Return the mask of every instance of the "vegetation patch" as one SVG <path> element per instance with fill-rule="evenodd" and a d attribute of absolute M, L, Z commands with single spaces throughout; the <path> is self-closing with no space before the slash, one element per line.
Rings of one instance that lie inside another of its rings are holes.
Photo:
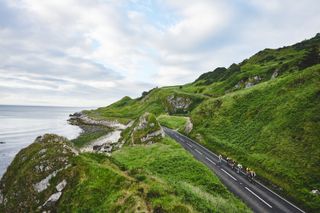
<path fill-rule="evenodd" d="M 320 123 L 319 89 L 320 77 L 320 64 L 299 72 L 293 73 L 272 81 L 263 83 L 252 88 L 233 93 L 214 99 L 203 102 L 197 109 L 192 112 L 192 119 L 194 123 L 193 137 L 198 139 L 200 134 L 202 139 L 200 142 L 210 149 L 231 157 L 256 170 L 259 176 L 282 188 L 280 192 L 290 197 L 298 203 L 312 209 L 320 209 L 320 197 L 312 194 L 311 190 L 320 188 L 319 182 L 320 174 L 318 163 L 320 159 L 319 133 Z"/>
<path fill-rule="evenodd" d="M 210 212 L 214 211 L 225 212 L 250 212 L 245 205 L 229 193 L 214 175 L 204 166 L 188 155 L 184 149 L 170 139 L 166 138 L 155 144 L 149 145 L 143 145 L 129 146 L 115 152 L 114 157 L 110 158 L 105 155 L 96 153 L 82 153 L 78 155 L 72 152 L 72 148 L 67 140 L 61 137 L 53 135 L 46 135 L 43 139 L 34 143 L 19 153 L 0 182 L 0 191 L 2 198 L 0 205 L 0 212 L 23 212 L 27 210 L 33 212 L 48 210 L 52 212 L 154 212 L 158 211 L 165 212 Z M 34 185 L 47 179 L 47 183 L 40 193 Z M 59 194 L 59 198 L 47 206 L 45 205 L 53 194 Z M 55 175 L 51 177 L 51 173 L 56 171 Z M 177 171 L 175 166 L 179 166 Z"/>
<path fill-rule="evenodd" d="M 112 130 L 109 128 L 101 126 L 95 126 L 84 125 L 80 126 L 83 130 L 77 138 L 70 141 L 78 148 L 81 148 L 87 145 L 94 140 L 99 138 L 107 134 Z"/>
<path fill-rule="evenodd" d="M 114 152 L 113 157 L 118 163 L 125 166 L 127 170 L 132 171 L 133 174 L 144 174 L 152 179 L 160 180 L 163 183 L 152 186 L 147 193 L 147 196 L 154 208 L 160 208 L 165 211 L 174 212 L 174 209 L 183 209 L 187 212 L 197 211 L 204 212 L 209 212 L 213 211 L 222 212 L 245 212 L 249 211 L 244 204 L 240 202 L 225 188 L 214 174 L 202 164 L 197 161 L 178 144 L 169 138 L 164 138 L 162 142 L 148 146 L 141 145 L 132 147 L 125 147 L 118 151 Z M 147 178 L 142 182 L 147 182 L 151 179 Z"/>
<path fill-rule="evenodd" d="M 164 114 L 163 114 L 159 116 L 158 117 L 157 119 L 161 125 L 167 127 L 171 129 L 174 129 L 183 132 L 185 130 L 187 122 L 188 122 L 188 118 L 187 117 L 179 116 L 172 116 Z"/>

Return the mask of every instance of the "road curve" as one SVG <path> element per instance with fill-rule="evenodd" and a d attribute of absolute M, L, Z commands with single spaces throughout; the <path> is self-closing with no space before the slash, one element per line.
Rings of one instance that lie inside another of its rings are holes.
<path fill-rule="evenodd" d="M 254 183 L 249 182 L 243 173 L 239 174 L 228 166 L 225 160 L 219 163 L 218 156 L 214 153 L 204 147 L 191 139 L 175 131 L 165 127 L 163 127 L 164 131 L 167 135 L 175 140 L 179 143 L 188 151 L 198 160 L 203 163 L 214 172 L 230 191 L 243 200 L 254 212 L 263 213 L 306 213 L 303 210 L 291 203 L 262 184 L 255 180 Z"/>

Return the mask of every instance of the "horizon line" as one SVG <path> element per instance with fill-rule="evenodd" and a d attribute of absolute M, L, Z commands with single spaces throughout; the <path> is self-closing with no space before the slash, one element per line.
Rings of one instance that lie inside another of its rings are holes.
<path fill-rule="evenodd" d="M 27 104 L 1 104 L 0 102 L 0 106 L 13 106 L 28 107 L 50 107 L 65 108 L 97 108 L 102 106 L 69 106 L 53 105 L 43 105 L 29 104 L 31 105 Z"/>

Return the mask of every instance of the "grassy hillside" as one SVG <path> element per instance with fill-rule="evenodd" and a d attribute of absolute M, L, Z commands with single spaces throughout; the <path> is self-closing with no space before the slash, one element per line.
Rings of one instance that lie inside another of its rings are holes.
<path fill-rule="evenodd" d="M 309 212 L 320 212 L 320 196 L 312 194 L 311 190 L 320 188 L 320 70 L 320 34 L 313 38 L 291 46 L 278 49 L 265 49 L 239 64 L 234 64 L 227 68 L 221 67 L 200 76 L 196 81 L 185 85 L 152 89 L 136 99 L 125 97 L 112 105 L 94 110 L 83 112 L 94 119 L 118 121 L 126 124 L 133 120 L 133 125 L 122 132 L 122 140 L 127 142 L 126 146 L 114 152 L 111 157 L 99 154 L 76 154 L 72 146 L 81 147 L 111 130 L 107 128 L 90 129 L 74 140 L 72 145 L 64 138 L 52 135 L 46 135 L 19 153 L 0 182 L 0 212 L 21 211 L 51 210 L 62 212 L 179 212 L 246 212 L 250 211 L 242 203 L 227 191 L 214 174 L 188 154 L 182 147 L 170 139 L 162 137 L 162 132 L 158 122 L 172 128 L 182 130 L 190 118 L 193 126 L 190 136 L 212 150 L 230 157 L 255 170 L 259 177 L 304 208 Z M 46 202 L 52 195 L 61 196 L 58 202 Z M 65 180 L 67 184 L 62 191 L 57 190 Z"/>
<path fill-rule="evenodd" d="M 157 118 L 159 122 L 162 126 L 166 126 L 166 127 L 180 131 L 183 132 L 187 123 L 187 118 L 182 116 L 172 116 L 163 114 L 159 116 Z"/>
<path fill-rule="evenodd" d="M 290 46 L 277 49 L 265 49 L 238 64 L 233 64 L 227 68 L 220 67 L 213 71 L 203 74 L 195 81 L 185 85 L 161 88 L 156 88 L 148 92 L 144 92 L 142 98 L 132 99 L 127 97 L 109 106 L 85 112 L 90 116 L 96 119 L 113 119 L 125 122 L 135 119 L 147 111 L 156 115 L 167 114 L 175 116 L 190 116 L 194 126 L 190 136 L 197 140 L 212 150 L 230 156 L 246 165 L 255 169 L 261 178 L 278 188 L 280 193 L 284 194 L 309 211 L 316 212 L 320 209 L 320 200 L 319 196 L 311 194 L 311 190 L 320 188 L 319 182 L 320 176 L 319 158 L 320 124 L 319 112 L 320 106 L 320 83 L 319 72 L 320 57 L 319 53 L 320 45 L 320 34 L 313 38 Z M 162 124 L 176 128 L 182 121 L 173 117 L 163 117 L 158 117 Z"/>
<path fill-rule="evenodd" d="M 287 75 L 275 80 L 263 83 L 249 89 L 236 92 L 203 102 L 197 109 L 192 112 L 192 118 L 194 125 L 192 136 L 211 149 L 232 157 L 255 169 L 259 175 L 276 185 L 280 186 L 285 193 L 301 203 L 301 205 L 307 205 L 312 208 L 316 209 L 320 208 L 320 198 L 309 193 L 311 190 L 320 188 L 319 180 L 320 176 L 319 164 L 320 160 L 320 146 L 319 142 L 320 136 L 320 90 L 319 86 L 320 80 L 320 64 L 292 75 Z"/>
<path fill-rule="evenodd" d="M 142 146 L 126 147 L 114 153 L 113 157 L 115 161 L 144 183 L 150 183 L 148 190 L 147 195 L 152 198 L 151 203 L 157 210 L 160 206 L 164 211 L 175 212 L 210 212 L 214 211 L 219 212 L 248 212 L 245 206 L 233 197 L 221 183 L 216 176 L 203 165 L 194 159 L 178 144 L 168 138 L 164 138 L 161 143 L 153 144 L 149 146 Z M 152 180 L 159 180 L 154 184 Z"/>
<path fill-rule="evenodd" d="M 77 155 L 72 152 L 70 143 L 66 139 L 53 135 L 47 135 L 23 150 L 17 155 L 0 182 L 0 212 L 23 212 L 27 211 L 34 212 L 46 210 L 53 212 L 188 212 L 251 212 L 246 206 L 232 195 L 208 169 L 190 156 L 183 149 L 170 139 L 165 138 L 156 144 L 129 146 L 115 152 L 112 158 L 102 154 L 84 153 Z M 62 190 L 60 199 L 55 202 L 46 202 L 51 195 L 58 194 L 58 184 L 65 181 L 66 185 Z M 49 183 L 39 192 L 33 187 L 47 178 Z M 51 178 L 50 174 L 55 174 Z"/>
<path fill-rule="evenodd" d="M 200 94 L 196 94 L 188 93 L 183 91 L 178 87 L 169 87 L 167 88 L 157 88 L 153 89 L 148 92 L 144 92 L 143 96 L 137 99 L 132 99 L 129 97 L 124 97 L 119 101 L 107 107 L 101 107 L 96 110 L 86 111 L 83 112 L 91 117 L 99 120 L 100 119 L 116 120 L 122 123 L 127 123 L 131 120 L 135 119 L 139 117 L 146 112 L 154 113 L 157 116 L 163 113 L 167 112 L 171 114 L 187 114 L 206 98 L 206 96 Z M 178 97 L 181 103 L 181 106 L 187 106 L 182 109 L 175 107 Z M 170 98 L 173 97 L 173 102 L 170 103 Z"/>

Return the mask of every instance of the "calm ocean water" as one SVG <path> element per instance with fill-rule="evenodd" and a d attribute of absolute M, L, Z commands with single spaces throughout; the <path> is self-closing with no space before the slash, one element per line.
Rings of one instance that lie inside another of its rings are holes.
<path fill-rule="evenodd" d="M 0 179 L 9 165 L 14 157 L 20 150 L 33 142 L 36 137 L 45 133 L 53 133 L 65 136 L 70 139 L 76 138 L 81 131 L 77 126 L 68 125 L 67 120 L 69 114 L 83 110 L 85 108 L 53 107 L 27 106 L 8 106 L 0 105 L 0 142 L 5 142 L 4 144 L 0 143 Z"/>

